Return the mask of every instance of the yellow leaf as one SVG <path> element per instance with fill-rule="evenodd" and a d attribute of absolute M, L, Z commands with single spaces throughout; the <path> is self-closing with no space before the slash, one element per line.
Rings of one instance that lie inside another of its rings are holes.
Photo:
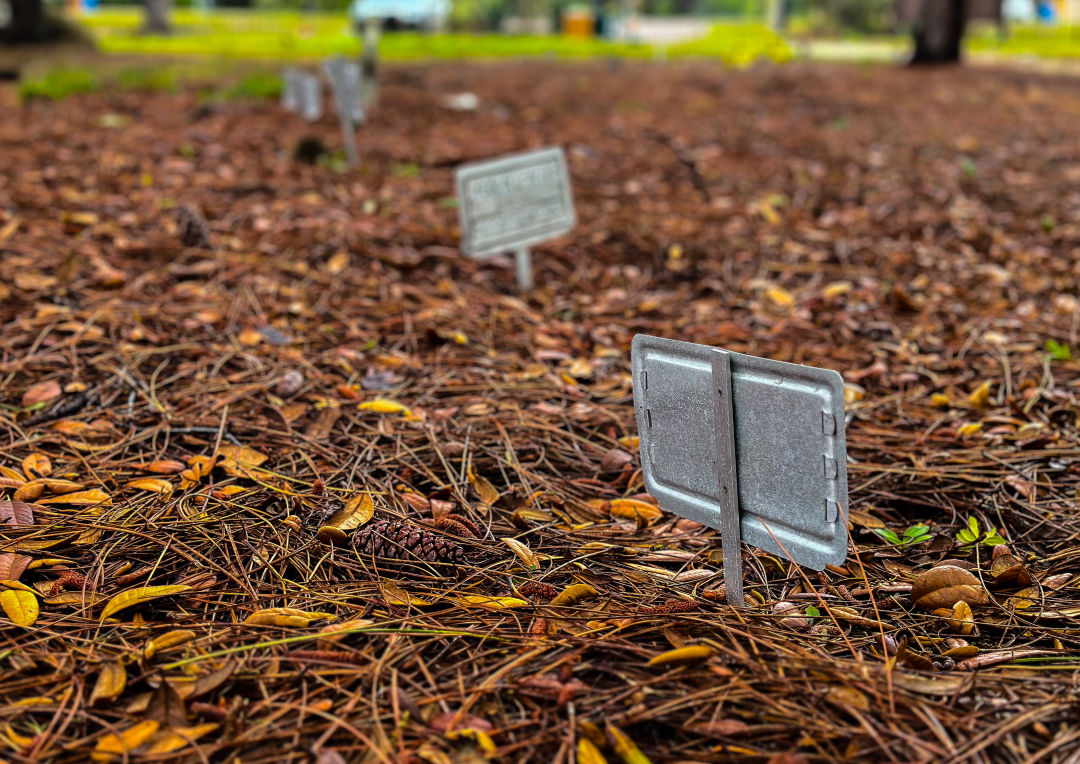
<path fill-rule="evenodd" d="M 44 482 L 40 480 L 34 480 L 25 483 L 17 488 L 12 497 L 15 501 L 26 502 L 36 502 L 44 494 L 45 488 Z"/>
<path fill-rule="evenodd" d="M 639 436 L 626 436 L 618 439 L 619 445 L 627 449 L 639 449 L 640 440 Z"/>
<path fill-rule="evenodd" d="M 91 693 L 90 702 L 92 706 L 101 701 L 114 701 L 121 695 L 126 686 L 127 678 L 126 669 L 122 662 L 117 661 L 103 665 Z"/>
<path fill-rule="evenodd" d="M 589 599 L 598 595 L 598 593 L 595 588 L 587 584 L 574 584 L 569 586 L 554 598 L 549 604 L 558 606 L 565 605 L 572 605 L 582 600 Z"/>
<path fill-rule="evenodd" d="M 539 561 L 535 554 L 531 551 L 527 545 L 517 539 L 506 537 L 501 540 L 510 547 L 525 566 L 530 569 L 536 569 L 540 567 Z"/>
<path fill-rule="evenodd" d="M 46 598 L 45 603 L 49 605 L 72 606 L 82 607 L 83 606 L 93 606 L 104 598 L 92 592 L 70 591 L 68 592 L 63 592 L 57 595 Z"/>
<path fill-rule="evenodd" d="M 228 460 L 232 460 L 241 467 L 245 467 L 252 468 L 261 466 L 270 457 L 248 446 L 238 446 L 230 444 L 222 444 L 218 450 L 218 454 L 226 460 L 222 467 L 229 473 L 229 464 Z"/>
<path fill-rule="evenodd" d="M 613 749 L 619 756 L 625 764 L 651 764 L 650 760 L 645 756 L 631 739 L 627 735 L 617 728 L 610 724 L 606 725 L 606 732 Z"/>
<path fill-rule="evenodd" d="M 250 625 L 261 625 L 307 627 L 313 621 L 333 618 L 334 614 L 322 612 L 306 611 L 294 608 L 281 607 L 279 608 L 268 608 L 255 611 L 245 618 L 244 623 Z"/>
<path fill-rule="evenodd" d="M 35 623 L 39 614 L 39 606 L 36 596 L 31 592 L 18 589 L 8 589 L 0 593 L 0 605 L 11 622 L 18 626 L 29 627 Z"/>
<path fill-rule="evenodd" d="M 65 479 L 44 478 L 40 481 L 44 486 L 47 491 L 54 494 L 68 494 L 76 492 L 85 490 L 85 485 Z"/>
<path fill-rule="evenodd" d="M 470 483 L 476 491 L 480 498 L 485 504 L 492 505 L 498 501 L 500 494 L 488 480 L 482 476 L 476 474 L 471 465 L 467 473 Z"/>
<path fill-rule="evenodd" d="M 957 435 L 962 438 L 970 437 L 980 431 L 983 425 L 980 423 L 966 423 L 957 429 Z"/>
<path fill-rule="evenodd" d="M 154 599 L 181 593 L 191 590 L 192 586 L 184 585 L 161 585 L 136 588 L 122 592 L 112 597 L 106 605 L 101 615 L 102 620 L 122 610 L 135 605 L 139 605 Z"/>
<path fill-rule="evenodd" d="M 477 595 L 468 595 L 460 597 L 454 599 L 457 603 L 468 605 L 477 605 L 499 609 L 508 609 L 512 608 L 525 607 L 531 604 L 525 600 L 512 597 L 504 597 Z"/>
<path fill-rule="evenodd" d="M 838 281 L 827 284 L 822 290 L 822 295 L 827 299 L 834 299 L 850 292 L 854 285 L 848 281 Z"/>
<path fill-rule="evenodd" d="M 21 466 L 27 477 L 32 480 L 45 477 L 52 472 L 52 467 L 51 462 L 47 456 L 39 453 L 33 453 L 24 459 Z"/>
<path fill-rule="evenodd" d="M 791 308 L 795 303 L 795 298 L 791 293 L 781 287 L 773 286 L 765 290 L 765 295 L 774 306 L 785 309 Z"/>
<path fill-rule="evenodd" d="M 610 505 L 610 513 L 615 516 L 627 519 L 636 520 L 641 519 L 647 522 L 660 518 L 663 514 L 659 507 L 647 502 L 634 499 L 622 498 L 611 500 Z"/>
<path fill-rule="evenodd" d="M 474 741 L 480 749 L 486 756 L 491 757 L 495 756 L 497 752 L 497 748 L 489 734 L 476 728 L 467 727 L 462 729 L 451 730 L 445 733 L 447 740 L 453 740 L 466 739 Z"/>
<path fill-rule="evenodd" d="M 196 637 L 195 632 L 188 630 L 174 630 L 161 635 L 149 641 L 144 649 L 144 656 L 146 660 L 151 659 L 155 654 L 171 647 L 187 643 Z"/>
<path fill-rule="evenodd" d="M 112 503 L 109 495 L 100 489 L 91 489 L 89 490 L 77 492 L 42 500 L 38 503 L 45 505 L 46 504 L 65 504 L 75 506 L 89 506 Z"/>
<path fill-rule="evenodd" d="M 259 344 L 264 338 L 260 332 L 254 329 L 249 329 L 242 330 L 237 336 L 238 341 L 245 346 L 252 347 Z"/>
<path fill-rule="evenodd" d="M 170 493 L 174 490 L 174 486 L 169 482 L 165 480 L 157 478 L 138 478 L 128 482 L 127 487 L 139 490 L 157 493 L 166 494 Z"/>
<path fill-rule="evenodd" d="M 140 465 L 139 469 L 158 474 L 177 474 L 185 469 L 185 463 L 174 460 L 158 460 L 148 464 Z"/>
<path fill-rule="evenodd" d="M 341 639 L 347 634 L 352 631 L 366 628 L 375 624 L 375 620 L 358 618 L 352 620 L 335 623 L 324 626 L 319 630 L 320 637 L 318 641 L 320 646 L 324 649 L 328 649 L 333 643 Z"/>
<path fill-rule="evenodd" d="M 334 526 L 328 525 L 319 528 L 317 535 L 318 539 L 324 543 L 339 546 L 343 546 L 348 543 L 349 537 L 344 531 Z M 299 533 L 300 527 L 293 528 Z"/>
<path fill-rule="evenodd" d="M 25 482 L 25 475 L 5 466 L 0 466 L 0 476 L 17 481 L 21 484 Z"/>
<path fill-rule="evenodd" d="M 21 735 L 15 732 L 10 725 L 5 723 L 5 731 L 7 736 L 16 747 L 21 748 L 26 748 L 32 745 L 36 738 L 32 738 Z"/>
<path fill-rule="evenodd" d="M 968 403 L 975 407 L 985 407 L 989 404 L 991 382 L 987 380 L 978 386 L 968 397 Z"/>
<path fill-rule="evenodd" d="M 948 395 L 939 393 L 931 394 L 931 401 L 934 406 L 943 408 L 950 406 L 950 399 Z"/>
<path fill-rule="evenodd" d="M 160 730 L 150 739 L 145 752 L 147 755 L 171 753 L 180 750 L 219 727 L 219 723 L 205 723 L 197 726 L 174 727 L 168 730 Z"/>
<path fill-rule="evenodd" d="M 598 748 L 586 737 L 580 737 L 578 741 L 577 750 L 577 764 L 609 764 Z"/>
<path fill-rule="evenodd" d="M 650 667 L 696 663 L 706 660 L 713 655 L 713 649 L 706 645 L 691 645 L 669 650 L 655 656 L 647 662 Z"/>
<path fill-rule="evenodd" d="M 155 720 L 145 720 L 130 727 L 118 735 L 110 733 L 100 739 L 91 755 L 95 761 L 106 762 L 130 752 L 144 744 L 157 732 L 160 726 L 160 722 Z"/>
<path fill-rule="evenodd" d="M 372 518 L 375 510 L 371 495 L 367 493 L 361 493 L 349 500 L 342 509 L 337 512 L 327 521 L 327 525 L 336 527 L 342 531 L 349 531 L 364 525 Z"/>
<path fill-rule="evenodd" d="M 0 579 L 0 586 L 3 586 L 12 589 L 24 591 L 34 594 L 35 590 L 28 586 L 16 580 L 8 579 Z"/>
<path fill-rule="evenodd" d="M 373 400 L 360 403 L 358 407 L 361 410 L 385 414 L 402 414 L 408 417 L 412 417 L 413 413 L 409 408 L 399 403 L 392 400 L 380 397 Z"/>

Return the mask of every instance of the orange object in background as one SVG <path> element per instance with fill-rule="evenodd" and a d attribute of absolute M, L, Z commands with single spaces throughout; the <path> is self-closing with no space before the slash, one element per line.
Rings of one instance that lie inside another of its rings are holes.
<path fill-rule="evenodd" d="M 562 34 L 572 38 L 585 39 L 593 37 L 595 32 L 595 22 L 592 10 L 584 6 L 570 6 L 563 12 L 561 22 Z"/>

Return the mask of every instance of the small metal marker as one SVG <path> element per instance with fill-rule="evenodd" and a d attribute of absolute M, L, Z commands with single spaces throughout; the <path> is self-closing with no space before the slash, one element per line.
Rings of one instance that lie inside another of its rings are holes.
<path fill-rule="evenodd" d="M 454 171 L 462 233 L 462 250 L 470 257 L 483 258 L 510 251 L 514 251 L 518 286 L 525 292 L 533 287 L 530 246 L 569 232 L 577 224 L 565 156 L 562 148 L 549 148 L 460 166 Z"/>
<path fill-rule="evenodd" d="M 288 67 L 283 71 L 282 78 L 281 107 L 286 110 L 292 112 L 298 111 L 300 106 L 299 81 L 300 72 L 294 67 Z"/>
<path fill-rule="evenodd" d="M 364 42 L 362 51 L 363 69 L 362 85 L 363 89 L 363 104 L 370 107 L 375 104 L 378 98 L 378 49 L 383 23 L 381 18 L 370 17 L 364 20 L 363 29 L 363 38 Z"/>
<path fill-rule="evenodd" d="M 297 78 L 301 117 L 309 122 L 318 121 L 323 115 L 322 92 L 321 84 L 316 74 L 300 72 Z"/>
<path fill-rule="evenodd" d="M 331 84 L 335 105 L 340 121 L 347 160 L 350 167 L 356 167 L 358 163 L 358 153 L 355 134 L 356 127 L 364 121 L 364 113 L 360 98 L 360 66 L 355 62 L 339 57 L 335 57 L 324 62 L 323 68 Z"/>
<path fill-rule="evenodd" d="M 722 531 L 725 589 L 729 604 L 743 605 L 741 540 L 816 570 L 844 561 L 847 549 L 846 509 L 847 489 L 843 380 L 837 372 L 770 360 L 702 345 L 637 334 L 632 343 L 633 386 L 645 487 L 665 509 Z"/>

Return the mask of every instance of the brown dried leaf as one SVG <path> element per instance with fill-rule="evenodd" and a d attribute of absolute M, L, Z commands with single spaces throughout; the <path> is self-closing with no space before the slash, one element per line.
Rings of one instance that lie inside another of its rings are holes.
<path fill-rule="evenodd" d="M 77 492 L 42 500 L 38 503 L 45 505 L 61 504 L 75 506 L 92 506 L 112 503 L 111 496 L 100 489 L 89 489 L 89 490 Z"/>
<path fill-rule="evenodd" d="M 989 602 L 989 598 L 979 579 L 971 573 L 958 567 L 950 565 L 941 565 L 922 573 L 912 584 L 911 596 L 916 605 L 929 611 L 938 608 L 950 608 L 958 601 L 962 600 L 971 605 L 982 605 Z"/>
<path fill-rule="evenodd" d="M 93 688 L 89 701 L 92 706 L 105 701 L 110 702 L 116 700 L 123 692 L 126 686 L 127 678 L 126 668 L 120 660 L 103 665 Z"/>
<path fill-rule="evenodd" d="M 0 524 L 4 524 L 14 526 L 34 524 L 34 512 L 43 510 L 39 506 L 21 501 L 0 501 Z"/>
<path fill-rule="evenodd" d="M 33 385 L 24 392 L 21 401 L 21 406 L 26 407 L 48 402 L 62 395 L 62 389 L 58 382 L 50 380 Z"/>
<path fill-rule="evenodd" d="M 21 466 L 28 479 L 32 480 L 48 476 L 52 471 L 52 464 L 48 457 L 43 454 L 37 453 L 33 453 L 24 459 Z"/>
<path fill-rule="evenodd" d="M 23 555 L 5 552 L 0 554 L 0 579 L 17 581 L 33 559 Z"/>

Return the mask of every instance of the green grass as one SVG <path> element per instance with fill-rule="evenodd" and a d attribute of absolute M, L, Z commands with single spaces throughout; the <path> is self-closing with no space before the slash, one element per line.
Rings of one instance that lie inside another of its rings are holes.
<path fill-rule="evenodd" d="M 100 88 L 101 82 L 86 70 L 67 68 L 58 68 L 49 71 L 40 77 L 21 81 L 19 87 L 19 94 L 22 99 L 38 98 L 53 99 L 58 99 L 77 94 L 91 92 Z"/>
<path fill-rule="evenodd" d="M 80 19 L 104 51 L 110 53 L 224 57 L 239 59 L 311 60 L 333 55 L 356 56 L 363 47 L 344 14 L 303 14 L 285 11 L 225 11 L 206 13 L 180 8 L 173 13 L 174 34 L 166 36 L 145 36 L 137 33 L 143 18 L 139 9 L 108 9 Z M 379 56 L 386 60 L 410 60 L 552 56 L 560 58 L 619 57 L 648 58 L 660 55 L 716 58 L 740 66 L 762 57 L 785 61 L 793 55 L 784 41 L 760 23 L 720 24 L 703 40 L 672 46 L 664 50 L 647 45 L 591 39 L 571 39 L 560 36 L 507 36 L 491 34 L 427 34 L 408 32 L 383 35 Z"/>
<path fill-rule="evenodd" d="M 1024 55 L 1052 58 L 1080 58 L 1080 27 L 1052 27 L 1037 25 L 1018 25 L 1010 28 L 1009 33 L 1005 38 L 1000 38 L 996 30 L 985 28 L 974 30 L 967 42 L 967 49 L 973 52 L 998 54 L 1003 56 Z"/>

